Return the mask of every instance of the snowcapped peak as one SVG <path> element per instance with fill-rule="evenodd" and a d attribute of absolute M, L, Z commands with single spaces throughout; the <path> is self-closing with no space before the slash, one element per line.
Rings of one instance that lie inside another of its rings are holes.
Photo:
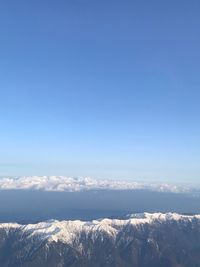
<path fill-rule="evenodd" d="M 141 219 L 151 221 L 159 220 L 161 221 L 174 220 L 189 219 L 194 217 L 196 216 L 183 215 L 175 213 L 170 212 L 168 213 L 151 213 L 146 212 L 142 213 L 132 214 L 127 215 L 127 218 L 134 219 Z"/>
<path fill-rule="evenodd" d="M 18 228 L 22 225 L 15 223 L 0 223 L 0 230 L 1 228 L 4 229 L 11 229 L 14 228 L 12 229 Z"/>
<path fill-rule="evenodd" d="M 68 244 L 73 244 L 83 234 L 87 236 L 90 235 L 93 240 L 101 236 L 102 238 L 106 235 L 114 239 L 117 237 L 118 233 L 124 229 L 128 226 L 135 227 L 146 224 L 162 223 L 174 221 L 190 221 L 194 219 L 200 220 L 200 215 L 189 216 L 172 213 L 140 213 L 136 214 L 128 215 L 124 220 L 116 219 L 105 219 L 89 221 L 82 221 L 78 220 L 72 221 L 66 221 L 50 220 L 34 224 L 21 225 L 17 224 L 9 223 L 0 224 L 0 228 L 7 231 L 10 229 L 17 229 L 21 231 L 27 238 L 39 240 L 46 240 L 49 242 L 55 241 L 56 242 L 60 241 L 60 242 Z"/>

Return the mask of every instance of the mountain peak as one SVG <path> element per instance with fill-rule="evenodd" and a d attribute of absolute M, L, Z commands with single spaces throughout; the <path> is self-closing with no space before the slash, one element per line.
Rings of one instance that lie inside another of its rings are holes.
<path fill-rule="evenodd" d="M 143 224 L 148 224 L 163 223 L 173 221 L 191 221 L 197 218 L 200 222 L 200 215 L 188 216 L 190 215 L 183 215 L 175 213 L 148 213 L 146 212 L 144 213 L 131 214 L 127 215 L 125 219 L 112 219 L 106 218 L 97 220 L 89 221 L 83 221 L 77 220 L 71 221 L 67 221 L 49 220 L 44 222 L 40 222 L 36 224 L 31 224 L 23 225 L 11 223 L 6 223 L 0 224 L 0 228 L 5 229 L 13 229 L 15 228 L 21 231 L 26 237 L 31 239 L 36 237 L 41 240 L 47 240 L 50 242 L 54 241 L 56 242 L 60 241 L 68 244 L 73 243 L 75 239 L 83 233 L 97 236 L 99 233 L 103 233 L 114 238 L 129 225 L 129 226 L 136 227 Z"/>
<path fill-rule="evenodd" d="M 1 266 L 31 266 L 36 267 L 73 266 L 77 267 L 84 266 L 103 266 L 107 267 L 126 266 L 146 267 L 165 266 L 169 267 L 182 266 L 197 266 L 200 261 L 199 251 L 200 235 L 200 215 L 189 216 L 173 213 L 141 213 L 128 215 L 125 219 L 110 219 L 108 218 L 90 221 L 66 221 L 50 220 L 33 224 L 24 225 L 9 223 L 0 224 L 0 234 L 1 238 L 0 255 L 0 262 Z M 2 252 L 6 249 L 7 255 Z M 184 265 L 186 261 L 189 265 Z"/>

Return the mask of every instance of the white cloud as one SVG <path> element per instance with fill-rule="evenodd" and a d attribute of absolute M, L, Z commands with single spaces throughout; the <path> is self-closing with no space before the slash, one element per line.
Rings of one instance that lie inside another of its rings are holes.
<path fill-rule="evenodd" d="M 20 189 L 29 190 L 27 189 L 35 190 L 69 192 L 81 191 L 86 190 L 102 190 L 100 189 L 107 190 L 146 190 L 162 192 L 172 192 L 176 193 L 183 192 L 189 192 L 193 189 L 186 187 L 167 184 L 155 184 L 140 183 L 132 181 L 131 182 L 119 180 L 100 180 L 89 178 L 76 178 L 61 176 L 23 176 L 21 177 L 4 177 L 0 179 L 0 190 L 5 190 Z"/>

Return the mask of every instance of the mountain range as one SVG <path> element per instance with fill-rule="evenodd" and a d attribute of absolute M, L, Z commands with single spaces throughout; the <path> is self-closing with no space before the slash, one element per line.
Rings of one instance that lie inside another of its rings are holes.
<path fill-rule="evenodd" d="M 142 213 L 128 215 L 124 218 L 112 219 L 107 218 L 90 221 L 66 221 L 50 220 L 34 224 L 0 223 L 0 266 L 5 267 L 96 267 L 200 267 L 200 215 L 184 215 L 173 213 Z"/>

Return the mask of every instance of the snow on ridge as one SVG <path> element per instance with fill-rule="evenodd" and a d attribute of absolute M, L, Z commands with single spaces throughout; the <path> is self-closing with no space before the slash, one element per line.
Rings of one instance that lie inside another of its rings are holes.
<path fill-rule="evenodd" d="M 135 220 L 143 221 L 141 220 L 148 221 L 153 221 L 157 220 L 159 221 L 176 220 L 182 220 L 186 219 L 186 220 L 194 218 L 198 218 L 199 215 L 184 215 L 176 213 L 169 212 L 167 213 L 153 213 L 143 212 L 145 213 L 141 213 L 131 214 L 127 215 L 126 217 L 134 221 Z"/>
<path fill-rule="evenodd" d="M 66 192 L 73 192 L 87 190 L 139 190 L 146 190 L 162 192 L 171 192 L 175 193 L 186 192 L 190 192 L 191 188 L 185 186 L 169 185 L 171 184 L 141 183 L 132 181 L 114 180 L 100 180 L 89 178 L 76 178 L 61 176 L 23 176 L 19 177 L 4 177 L 0 178 L 0 190 L 8 190 L 19 189 L 30 190 L 36 190 Z"/>
<path fill-rule="evenodd" d="M 126 228 L 127 225 L 131 225 L 135 227 L 142 224 L 152 224 L 157 222 L 161 223 L 173 221 L 190 221 L 190 222 L 194 219 L 200 220 L 200 215 L 195 215 L 191 216 L 187 215 L 183 215 L 175 213 L 143 213 L 143 216 L 139 218 L 136 214 L 131 217 L 127 219 L 105 219 L 89 221 L 87 222 L 78 220 L 72 221 L 61 221 L 53 220 L 32 225 L 22 226 L 24 232 L 29 231 L 29 237 L 39 236 L 40 238 L 48 240 L 50 242 L 54 241 L 56 242 L 60 241 L 64 243 L 70 244 L 74 244 L 79 238 L 83 232 L 87 235 L 91 234 L 92 238 L 96 238 L 101 235 L 106 234 L 115 239 L 118 233 Z"/>
<path fill-rule="evenodd" d="M 89 221 L 81 221 L 79 220 L 69 221 L 47 220 L 49 221 L 42 222 L 35 224 L 30 224 L 24 225 L 9 223 L 4 223 L 0 224 L 0 229 L 4 228 L 8 233 L 10 229 L 15 228 L 21 232 L 26 238 L 33 240 L 40 241 L 38 242 L 45 240 L 49 242 L 61 242 L 72 245 L 79 241 L 79 237 L 80 237 L 82 233 L 89 235 L 94 239 L 100 236 L 108 235 L 112 238 L 115 239 L 118 233 L 126 229 L 127 225 L 137 227 L 144 224 L 163 223 L 172 221 L 183 222 L 190 222 L 194 219 L 200 221 L 200 215 L 183 215 L 175 213 L 143 213 L 137 214 L 128 215 L 126 219 L 104 219 Z"/>

